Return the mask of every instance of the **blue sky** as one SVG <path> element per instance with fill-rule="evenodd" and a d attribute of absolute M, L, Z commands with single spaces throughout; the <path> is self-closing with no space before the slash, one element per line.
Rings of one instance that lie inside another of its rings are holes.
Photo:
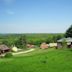
<path fill-rule="evenodd" d="M 72 0 L 0 0 L 0 33 L 64 33 L 68 27 L 72 24 Z"/>

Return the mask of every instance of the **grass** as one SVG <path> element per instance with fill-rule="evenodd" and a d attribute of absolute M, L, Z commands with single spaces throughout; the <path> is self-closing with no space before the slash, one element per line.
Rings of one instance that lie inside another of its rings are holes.
<path fill-rule="evenodd" d="M 63 49 L 59 50 L 61 49 L 55 50 L 57 49 L 48 49 L 44 50 L 40 49 L 36 49 L 36 51 L 29 53 L 16 56 L 12 58 L 8 58 L 0 59 L 0 72 L 72 72 L 72 51 L 65 49 L 66 50 Z"/>

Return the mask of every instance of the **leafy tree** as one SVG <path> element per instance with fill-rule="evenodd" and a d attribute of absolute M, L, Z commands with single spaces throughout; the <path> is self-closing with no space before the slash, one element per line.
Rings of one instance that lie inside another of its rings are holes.
<path fill-rule="evenodd" d="M 27 36 L 23 35 L 15 42 L 15 45 L 19 48 L 26 48 L 27 42 L 26 37 Z"/>
<path fill-rule="evenodd" d="M 53 38 L 54 37 L 50 36 L 46 39 L 46 43 L 50 43 L 54 42 L 53 39 Z"/>
<path fill-rule="evenodd" d="M 9 47 L 11 47 L 12 44 L 7 40 L 3 40 L 1 44 L 4 44 L 8 46 Z"/>
<path fill-rule="evenodd" d="M 67 30 L 65 34 L 65 37 L 72 37 L 72 24 Z"/>
<path fill-rule="evenodd" d="M 60 35 L 62 34 L 56 36 L 57 40 L 58 40 L 64 37 L 64 35 Z"/>
<path fill-rule="evenodd" d="M 53 42 L 57 42 L 57 36 L 53 36 L 52 38 Z"/>

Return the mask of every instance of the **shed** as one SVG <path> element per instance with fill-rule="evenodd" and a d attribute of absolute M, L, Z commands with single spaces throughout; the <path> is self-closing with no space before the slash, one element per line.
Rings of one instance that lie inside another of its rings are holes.
<path fill-rule="evenodd" d="M 71 47 L 72 45 L 72 38 L 68 37 L 69 38 L 63 38 L 57 41 L 58 45 L 58 46 L 62 47 L 62 42 L 65 41 L 68 47 Z"/>
<path fill-rule="evenodd" d="M 12 49 L 13 52 L 17 52 L 18 50 L 18 49 L 15 45 Z"/>
<path fill-rule="evenodd" d="M 47 49 L 49 45 L 44 42 L 44 44 L 43 42 L 40 46 L 41 49 Z"/>
<path fill-rule="evenodd" d="M 10 51 L 10 47 L 9 49 L 6 45 L 0 45 L 0 54 L 5 53 Z"/>
<path fill-rule="evenodd" d="M 49 47 L 57 47 L 57 43 L 49 43 Z"/>
<path fill-rule="evenodd" d="M 63 38 L 57 41 L 58 42 L 63 42 L 64 40 L 68 43 L 71 43 L 72 42 L 72 38 L 68 37 L 70 38 Z"/>
<path fill-rule="evenodd" d="M 29 44 L 27 44 L 27 47 L 30 48 L 35 48 L 35 45 Z"/>

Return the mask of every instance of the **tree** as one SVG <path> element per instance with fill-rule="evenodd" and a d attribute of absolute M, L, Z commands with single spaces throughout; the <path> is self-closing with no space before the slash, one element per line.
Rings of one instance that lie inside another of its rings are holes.
<path fill-rule="evenodd" d="M 1 44 L 4 44 L 8 46 L 9 47 L 11 47 L 12 43 L 7 40 L 3 40 Z"/>
<path fill-rule="evenodd" d="M 26 48 L 27 43 L 26 36 L 24 35 L 20 37 L 15 43 L 15 45 L 19 48 Z"/>
<path fill-rule="evenodd" d="M 52 38 L 53 42 L 57 42 L 57 36 L 53 36 Z"/>
<path fill-rule="evenodd" d="M 46 39 L 46 43 L 50 43 L 54 42 L 53 39 L 53 38 L 54 37 L 50 36 Z"/>
<path fill-rule="evenodd" d="M 64 34 L 60 34 L 56 36 L 57 40 L 58 40 L 62 38 L 64 38 Z"/>
<path fill-rule="evenodd" d="M 65 37 L 72 37 L 72 24 L 67 30 L 65 34 Z"/>

